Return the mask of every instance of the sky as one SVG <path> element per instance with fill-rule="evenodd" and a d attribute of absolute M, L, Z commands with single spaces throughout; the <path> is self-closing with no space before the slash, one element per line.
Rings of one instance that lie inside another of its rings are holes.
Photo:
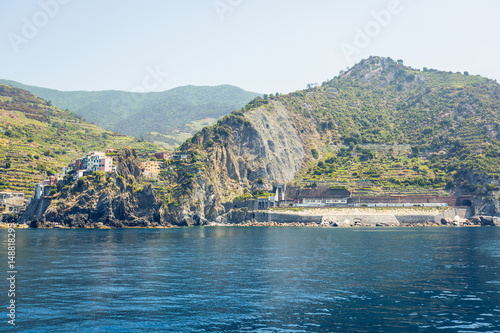
<path fill-rule="evenodd" d="M 89 90 L 162 91 L 185 85 L 211 85 L 230 84 L 258 93 L 286 93 L 306 88 L 308 83 L 321 83 L 336 76 L 339 72 L 372 55 L 403 59 L 405 64 L 417 68 L 425 67 L 457 72 L 466 72 L 500 80 L 500 45 L 498 41 L 500 4 L 498 0 L 270 0 L 149 0 L 145 1 L 117 0 L 0 0 L 0 78 L 18 81 L 22 83 L 61 90 Z"/>

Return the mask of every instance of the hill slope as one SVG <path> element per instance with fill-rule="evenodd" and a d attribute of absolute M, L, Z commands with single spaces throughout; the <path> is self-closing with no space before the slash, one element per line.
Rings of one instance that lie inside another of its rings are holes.
<path fill-rule="evenodd" d="M 0 80 L 0 84 L 9 85 L 26 90 L 52 103 L 62 109 L 67 109 L 79 115 L 88 121 L 115 132 L 142 138 L 173 148 L 177 147 L 182 142 L 204 126 L 215 123 L 217 119 L 228 114 L 233 110 L 239 109 L 258 95 L 230 85 L 223 85 L 214 87 L 202 86 L 185 86 L 162 92 L 140 93 L 133 93 L 122 91 L 62 91 L 26 85 L 11 80 Z"/>
<path fill-rule="evenodd" d="M 224 202 L 241 195 L 271 188 L 275 181 L 302 183 L 320 182 L 348 187 L 358 195 L 433 193 L 474 194 L 477 198 L 498 196 L 500 187 L 500 145 L 498 139 L 500 127 L 500 86 L 494 81 L 480 77 L 432 70 L 419 71 L 387 58 L 371 57 L 319 87 L 267 99 L 257 99 L 248 105 L 245 112 L 234 112 L 211 127 L 205 128 L 184 144 L 181 149 L 202 157 L 205 164 L 203 175 L 194 180 L 189 192 L 196 197 L 204 196 L 207 202 L 214 202 L 213 195 Z M 185 212 L 198 210 L 193 205 Z M 218 211 L 225 211 L 222 207 L 214 204 Z"/>
<path fill-rule="evenodd" d="M 175 224 L 202 224 L 208 221 L 240 221 L 252 218 L 252 214 L 243 209 L 234 209 L 233 200 L 264 195 L 266 190 L 271 190 L 274 182 L 309 184 L 323 182 L 331 185 L 347 187 L 357 195 L 427 193 L 474 194 L 476 207 L 484 206 L 484 212 L 500 215 L 499 193 L 500 187 L 500 145 L 498 140 L 500 131 L 500 87 L 496 82 L 480 77 L 431 70 L 419 71 L 387 58 L 372 57 L 361 62 L 346 72 L 320 86 L 286 95 L 255 99 L 241 111 L 235 111 L 221 119 L 213 126 L 205 127 L 182 145 L 180 149 L 192 157 L 191 161 L 171 161 L 170 167 L 162 172 L 153 193 L 156 201 L 161 198 L 162 203 L 156 215 Z M 49 204 L 52 214 L 60 211 L 56 201 Z"/>
<path fill-rule="evenodd" d="M 115 133 L 90 124 L 80 119 L 75 115 L 52 106 L 49 102 L 37 97 L 26 91 L 0 84 L 0 190 L 20 191 L 29 194 L 33 193 L 35 183 L 45 178 L 47 174 L 60 172 L 62 167 L 72 160 L 79 157 L 92 150 L 103 150 L 107 148 L 120 148 L 128 146 L 136 148 L 144 154 L 154 152 L 158 147 L 138 139 Z"/>

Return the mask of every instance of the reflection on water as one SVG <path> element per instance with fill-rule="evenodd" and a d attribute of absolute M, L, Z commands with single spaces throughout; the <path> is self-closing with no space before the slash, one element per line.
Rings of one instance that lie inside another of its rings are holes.
<path fill-rule="evenodd" d="M 135 331 L 210 332 L 407 332 L 411 331 L 490 332 L 500 331 L 500 229 L 488 228 L 348 229 L 200 227 L 159 230 L 128 229 L 124 230 L 18 230 L 18 331 L 55 332 Z M 6 231 L 0 231 L 1 257 L 6 257 Z"/>

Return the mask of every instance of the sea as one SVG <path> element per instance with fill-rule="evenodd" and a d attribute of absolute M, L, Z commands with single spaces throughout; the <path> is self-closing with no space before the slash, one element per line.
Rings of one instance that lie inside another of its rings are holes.
<path fill-rule="evenodd" d="M 0 332 L 500 332 L 500 228 L 488 227 L 462 228 L 449 227 L 429 228 L 195 227 L 165 229 L 19 229 L 15 230 L 15 252 L 8 253 L 8 229 L 0 230 L 0 265 L 3 269 L 0 290 L 1 309 Z M 13 298 L 15 302 L 15 322 L 11 318 L 10 303 Z M 8 294 L 13 282 L 7 279 L 14 275 L 15 296 Z M 15 263 L 11 268 L 8 263 L 11 254 L 15 254 Z M 15 273 L 8 274 L 13 266 Z"/>

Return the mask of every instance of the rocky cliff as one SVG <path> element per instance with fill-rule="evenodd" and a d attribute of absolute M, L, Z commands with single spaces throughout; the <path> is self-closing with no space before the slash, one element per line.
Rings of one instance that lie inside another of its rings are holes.
<path fill-rule="evenodd" d="M 31 203 L 26 215 L 41 221 L 63 221 L 68 225 L 85 225 L 98 222 L 109 225 L 190 225 L 231 220 L 232 203 L 235 198 L 256 197 L 271 189 L 274 182 L 303 181 L 302 175 L 309 171 L 307 181 L 328 181 L 369 182 L 380 189 L 406 189 L 407 185 L 419 189 L 451 191 L 489 198 L 489 204 L 484 207 L 488 214 L 500 215 L 497 198 L 500 193 L 500 143 L 497 138 L 500 131 L 500 86 L 491 80 L 466 74 L 413 69 L 389 58 L 370 57 L 328 82 L 286 95 L 258 97 L 240 111 L 236 111 L 198 132 L 178 149 L 190 156 L 190 161 L 175 161 L 163 172 L 156 188 L 141 183 L 136 157 L 132 151 L 122 150 L 117 177 L 93 175 L 72 185 L 69 181 L 41 201 Z M 376 153 L 364 146 L 375 146 Z"/>
<path fill-rule="evenodd" d="M 31 222 L 32 227 L 40 227 L 49 225 L 56 222 L 71 227 L 90 227 L 100 224 L 114 227 L 133 226 L 140 226 L 145 227 L 149 226 L 170 225 L 165 219 L 165 212 L 162 201 L 158 197 L 150 184 L 146 185 L 142 184 L 138 159 L 134 150 L 122 149 L 117 156 L 119 162 L 116 174 L 105 174 L 101 172 L 97 172 L 79 179 L 75 182 L 71 177 L 67 177 L 54 188 L 39 200 L 33 199 L 22 216 L 21 221 Z"/>
<path fill-rule="evenodd" d="M 255 191 L 272 189 L 273 182 L 290 182 L 299 171 L 312 159 L 311 148 L 322 144 L 314 121 L 306 121 L 302 115 L 296 114 L 287 108 L 279 100 L 273 100 L 245 112 L 234 112 L 220 120 L 217 124 L 200 131 L 188 142 L 182 146 L 182 150 L 201 157 L 202 166 L 189 189 L 189 194 L 183 202 L 174 219 L 183 220 L 183 224 L 204 223 L 211 221 L 220 221 L 230 210 L 230 202 L 237 196 Z"/>

